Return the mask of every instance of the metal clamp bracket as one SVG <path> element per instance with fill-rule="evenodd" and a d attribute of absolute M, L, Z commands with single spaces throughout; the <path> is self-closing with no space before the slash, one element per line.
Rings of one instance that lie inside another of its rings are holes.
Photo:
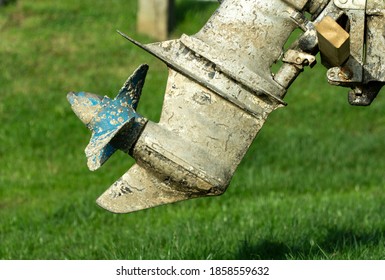
<path fill-rule="evenodd" d="M 316 57 L 310 54 L 303 52 L 295 50 L 290 49 L 285 53 L 283 58 L 282 61 L 287 63 L 304 66 L 308 66 L 313 67 L 316 63 Z"/>

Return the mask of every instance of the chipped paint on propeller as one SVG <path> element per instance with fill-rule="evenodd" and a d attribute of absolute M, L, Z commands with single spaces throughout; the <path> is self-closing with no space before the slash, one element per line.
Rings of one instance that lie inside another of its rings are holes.
<path fill-rule="evenodd" d="M 120 90 L 117 96 L 113 99 L 106 96 L 102 97 L 91 93 L 83 92 L 76 93 L 72 92 L 68 93 L 67 98 L 70 103 L 73 110 L 79 118 L 92 132 L 91 140 L 85 150 L 88 162 L 87 163 L 90 170 L 96 170 L 118 149 L 128 151 L 139 135 L 147 120 L 136 112 L 136 109 L 141 95 L 142 89 L 148 69 L 148 65 L 142 63 L 128 79 Z M 124 146 L 120 145 L 121 141 L 115 140 L 124 136 L 126 140 Z"/>

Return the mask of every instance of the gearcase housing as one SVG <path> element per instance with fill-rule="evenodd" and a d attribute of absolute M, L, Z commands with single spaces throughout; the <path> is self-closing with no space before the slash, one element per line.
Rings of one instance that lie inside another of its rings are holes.
<path fill-rule="evenodd" d="M 337 22 L 345 11 L 332 1 L 318 0 L 224 0 L 212 16 L 199 32 L 191 36 L 183 35 L 180 39 L 150 44 L 142 44 L 120 32 L 124 38 L 163 61 L 170 68 L 160 121 L 156 123 L 143 117 L 136 111 L 148 67 L 145 63 L 139 67 L 123 86 L 115 99 L 82 92 L 68 94 L 68 99 L 74 111 L 92 132 L 91 142 L 86 149 L 89 169 L 94 170 L 98 168 L 118 149 L 130 154 L 137 162 L 96 200 L 100 206 L 114 213 L 127 213 L 169 203 L 200 197 L 219 195 L 225 192 L 237 167 L 271 112 L 286 105 L 283 99 L 287 89 L 304 68 L 315 64 L 315 54 L 319 51 L 316 24 L 328 15 Z M 284 46 L 292 32 L 299 27 L 305 33 L 284 53 Z M 280 59 L 284 62 L 276 74 L 272 74 L 271 67 Z M 312 22 L 305 16 L 305 12 L 312 14 Z"/>

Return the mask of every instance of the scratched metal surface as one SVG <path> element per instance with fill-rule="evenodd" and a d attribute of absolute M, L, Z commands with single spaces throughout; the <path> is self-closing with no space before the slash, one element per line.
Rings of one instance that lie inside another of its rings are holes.
<path fill-rule="evenodd" d="M 282 54 L 282 47 L 297 25 L 289 18 L 294 9 L 280 0 L 268 1 L 224 1 L 201 31 L 191 37 L 185 36 L 178 40 L 158 43 L 145 46 L 132 40 L 136 44 L 163 60 L 170 68 L 168 81 L 161 118 L 157 125 L 149 121 L 135 145 L 133 156 L 137 161 L 136 165 L 98 199 L 100 205 L 114 212 L 127 212 L 140 208 L 146 208 L 162 204 L 167 200 L 175 201 L 196 197 L 221 194 L 226 190 L 239 163 L 271 111 L 283 105 L 279 97 L 286 89 L 275 82 L 269 68 Z"/>
<path fill-rule="evenodd" d="M 351 47 L 349 59 L 343 65 L 329 69 L 328 78 L 330 84 L 354 88 L 349 94 L 349 103 L 356 105 L 369 105 L 383 85 L 385 77 L 384 51 L 385 47 L 384 0 L 378 0 L 268 0 L 224 0 L 217 10 L 196 35 L 183 35 L 180 39 L 144 45 L 121 33 L 125 38 L 161 60 L 170 68 L 160 122 L 156 124 L 137 113 L 136 108 L 147 71 L 147 66 L 143 65 L 131 76 L 115 99 L 82 93 L 70 93 L 68 98 L 75 112 L 93 133 L 90 143 L 86 150 L 90 170 L 98 168 L 118 148 L 131 155 L 137 161 L 129 170 L 98 198 L 97 203 L 107 210 L 118 213 L 126 213 L 160 205 L 198 197 L 219 195 L 225 192 L 236 169 L 250 145 L 272 111 L 287 104 L 282 100 L 288 88 L 305 67 L 315 65 L 318 46 L 315 24 L 327 16 L 338 22 L 346 16 L 350 23 L 343 27 L 350 32 Z M 284 46 L 291 33 L 298 28 L 305 32 L 285 51 Z M 282 59 L 283 65 L 275 75 L 271 71 L 271 65 Z M 305 12 L 311 13 L 311 18 L 305 17 Z"/>

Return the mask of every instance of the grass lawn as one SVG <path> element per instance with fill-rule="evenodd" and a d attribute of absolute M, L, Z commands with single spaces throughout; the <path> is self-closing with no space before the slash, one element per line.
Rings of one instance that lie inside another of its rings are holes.
<path fill-rule="evenodd" d="M 112 214 L 98 207 L 94 200 L 101 194 L 133 164 L 133 159 L 118 151 L 99 171 L 89 172 L 84 153 L 90 133 L 72 112 L 66 98 L 67 92 L 83 90 L 113 97 L 126 79 L 139 64 L 148 63 L 150 68 L 138 111 L 155 122 L 159 117 L 168 70 L 163 64 L 119 36 L 116 28 L 143 42 L 152 42 L 150 38 L 135 33 L 136 0 L 69 0 L 65 1 L 39 0 L 17 0 L 14 4 L 0 8 L 0 159 L 0 259 L 385 259 L 385 96 L 380 94 L 374 104 L 366 108 L 351 107 L 347 102 L 347 90 L 329 86 L 321 63 L 313 69 L 307 69 L 292 86 L 285 99 L 290 105 L 273 112 L 239 167 L 227 192 L 220 197 L 191 200 L 125 215 Z M 216 7 L 216 3 L 197 3 L 181 0 L 177 2 L 177 23 L 173 36 L 178 37 L 183 33 L 192 34 L 199 30 Z"/>

